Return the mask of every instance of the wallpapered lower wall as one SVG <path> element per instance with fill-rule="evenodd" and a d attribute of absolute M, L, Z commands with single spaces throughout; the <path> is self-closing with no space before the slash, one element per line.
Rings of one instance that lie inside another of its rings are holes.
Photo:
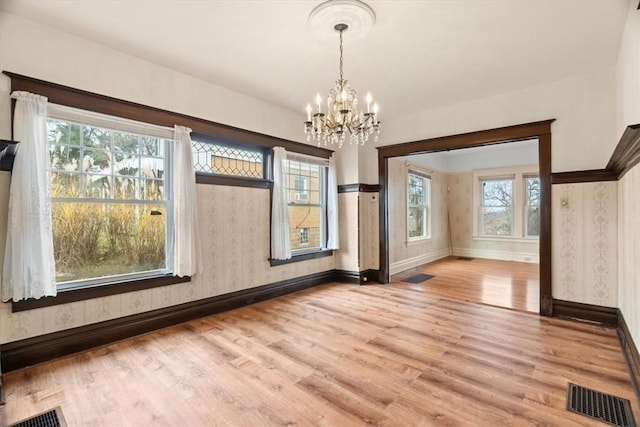
<path fill-rule="evenodd" d="M 618 233 L 619 243 L 618 270 L 619 274 L 618 281 L 618 295 L 619 307 L 631 332 L 636 345 L 640 345 L 640 235 L 640 165 L 637 165 L 618 182 L 619 229 Z"/>
<path fill-rule="evenodd" d="M 617 294 L 618 222 L 618 204 L 617 181 L 588 183 L 552 185 L 552 293 L 554 298 L 589 304 L 616 307 L 618 302 Z"/>
<path fill-rule="evenodd" d="M 359 271 L 359 243 L 358 236 L 359 232 L 358 215 L 358 192 L 338 193 L 339 223 L 339 228 L 340 232 L 339 239 L 339 249 L 336 253 L 336 268 L 341 270 L 352 271 Z"/>
<path fill-rule="evenodd" d="M 379 192 L 347 192 L 338 194 L 339 211 L 340 245 L 339 250 L 335 252 L 336 264 L 336 269 L 353 272 L 357 272 L 371 269 L 375 270 L 379 269 Z"/>
<path fill-rule="evenodd" d="M 334 257 L 327 257 L 274 267 L 270 267 L 268 259 L 270 254 L 269 190 L 209 185 L 198 185 L 197 191 L 200 226 L 203 243 L 204 272 L 194 277 L 191 282 L 33 310 L 11 314 L 11 304 L 0 304 L 0 342 L 3 343 L 174 305 L 301 276 L 334 269 Z"/>
<path fill-rule="evenodd" d="M 358 197 L 359 215 L 359 239 L 360 251 L 359 255 L 360 265 L 360 271 L 369 270 L 379 270 L 379 192 L 366 193 L 361 192 Z"/>

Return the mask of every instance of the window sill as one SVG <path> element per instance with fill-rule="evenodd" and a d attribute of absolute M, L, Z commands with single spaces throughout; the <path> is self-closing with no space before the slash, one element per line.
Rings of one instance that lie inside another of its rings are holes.
<path fill-rule="evenodd" d="M 266 179 L 246 177 L 218 175 L 199 172 L 196 172 L 196 183 L 199 184 L 215 185 L 257 188 L 268 189 L 272 187 L 272 181 Z"/>
<path fill-rule="evenodd" d="M 482 241 L 505 242 L 529 243 L 538 243 L 540 238 L 534 237 L 530 237 L 526 238 L 513 236 L 472 236 L 472 240 Z"/>
<path fill-rule="evenodd" d="M 406 246 L 409 247 L 418 245 L 424 243 L 429 242 L 432 240 L 432 236 L 427 236 L 429 237 L 412 238 L 406 242 Z"/>
<path fill-rule="evenodd" d="M 326 249 L 297 255 L 293 255 L 292 258 L 286 260 L 270 259 L 270 266 L 276 266 L 288 264 L 298 262 L 332 256 L 334 251 L 332 250 Z"/>
<path fill-rule="evenodd" d="M 58 290 L 57 297 L 48 297 L 37 299 L 29 299 L 16 302 L 12 302 L 12 312 L 17 312 L 46 307 L 98 298 L 124 293 L 181 283 L 190 281 L 190 277 L 179 277 L 171 275 L 165 275 L 123 282 L 97 285 L 80 288 L 64 290 Z"/>

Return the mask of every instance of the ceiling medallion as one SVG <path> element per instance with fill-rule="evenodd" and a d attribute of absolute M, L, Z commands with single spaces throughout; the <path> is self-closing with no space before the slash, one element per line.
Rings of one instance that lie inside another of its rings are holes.
<path fill-rule="evenodd" d="M 365 98 L 366 106 L 366 113 L 358 108 L 357 93 L 343 77 L 343 33 L 347 32 L 362 36 L 375 24 L 375 13 L 368 5 L 356 0 L 330 0 L 314 8 L 309 16 L 309 25 L 322 36 L 326 36 L 326 28 L 330 29 L 330 33 L 338 32 L 340 45 L 339 77 L 326 99 L 326 110 L 323 111 L 323 100 L 319 93 L 315 97 L 315 112 L 309 103 L 306 108 L 307 118 L 304 124 L 304 130 L 308 141 L 312 140 L 320 144 L 338 144 L 340 149 L 349 133 L 349 143 L 363 145 L 372 134 L 377 142 L 380 131 L 380 122 L 378 118 L 378 103 L 372 103 L 372 98 L 369 92 Z"/>

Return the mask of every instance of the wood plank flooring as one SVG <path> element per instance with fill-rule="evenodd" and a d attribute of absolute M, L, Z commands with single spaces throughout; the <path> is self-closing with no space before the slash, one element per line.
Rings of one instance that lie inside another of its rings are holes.
<path fill-rule="evenodd" d="M 464 301 L 473 302 L 524 311 L 539 313 L 539 264 L 494 260 L 475 258 L 471 260 L 461 260 L 456 257 L 448 257 L 431 263 L 422 265 L 395 275 L 390 279 L 394 282 L 400 282 L 406 278 L 419 273 L 429 274 L 435 276 L 417 287 L 431 295 L 447 297 Z"/>
<path fill-rule="evenodd" d="M 6 392 L 5 422 L 10 423 L 60 405 L 69 426 L 351 426 L 370 425 L 393 426 L 594 426 L 603 425 L 565 410 L 566 383 L 572 382 L 626 398 L 633 401 L 635 417 L 639 415 L 615 330 L 435 296 L 414 285 L 396 282 L 388 286 L 331 284 L 194 321 L 3 376 Z"/>

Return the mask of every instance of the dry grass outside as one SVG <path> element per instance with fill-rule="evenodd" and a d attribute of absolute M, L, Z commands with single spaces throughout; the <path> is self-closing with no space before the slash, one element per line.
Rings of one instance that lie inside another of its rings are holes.
<path fill-rule="evenodd" d="M 56 261 L 56 278 L 58 282 L 84 279 L 156 269 L 165 268 L 165 225 L 163 206 L 126 204 L 74 203 L 54 202 L 52 209 L 52 216 L 54 235 L 54 253 Z M 152 211 L 162 213 L 163 215 L 151 215 Z"/>

